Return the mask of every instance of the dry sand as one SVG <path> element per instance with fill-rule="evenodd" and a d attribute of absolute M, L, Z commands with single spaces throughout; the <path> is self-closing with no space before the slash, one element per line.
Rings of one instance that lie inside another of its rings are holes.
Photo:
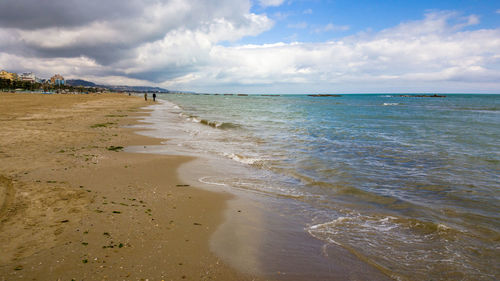
<path fill-rule="evenodd" d="M 138 108 L 153 102 L 138 97 L 116 94 L 88 95 L 0 94 L 0 280 L 212 280 L 256 280 L 255 276 L 250 276 L 239 273 L 224 264 L 209 251 L 208 239 L 221 220 L 228 196 L 184 186 L 178 179 L 176 171 L 179 165 L 191 159 L 185 157 L 126 153 L 109 149 L 131 145 L 156 145 L 161 141 L 133 134 L 133 130 L 121 127 L 137 122 L 133 117 L 146 114 Z"/>

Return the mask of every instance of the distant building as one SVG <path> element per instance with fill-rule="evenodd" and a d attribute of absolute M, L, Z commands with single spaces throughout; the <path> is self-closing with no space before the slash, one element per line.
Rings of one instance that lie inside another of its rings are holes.
<path fill-rule="evenodd" d="M 57 74 L 50 78 L 50 80 L 51 84 L 56 85 L 65 85 L 65 81 L 64 77 L 58 74 Z"/>
<path fill-rule="evenodd" d="M 36 83 L 38 78 L 37 78 L 34 73 L 30 72 L 26 72 L 19 75 L 19 80 L 27 82 Z"/>
<path fill-rule="evenodd" d="M 15 73 L 11 73 L 4 70 L 1 70 L 0 73 L 0 79 L 7 79 L 13 81 L 18 80 L 18 75 Z"/>

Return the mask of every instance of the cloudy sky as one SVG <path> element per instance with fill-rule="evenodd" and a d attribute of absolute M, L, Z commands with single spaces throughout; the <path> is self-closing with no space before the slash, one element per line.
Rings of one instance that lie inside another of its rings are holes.
<path fill-rule="evenodd" d="M 443 92 L 500 93 L 500 4 L 496 1 L 464 0 L 438 1 L 298 0 L 41 0 L 1 0 L 0 5 L 0 68 L 15 72 L 32 71 L 44 79 L 58 72 L 67 78 L 79 78 L 105 84 L 150 85 L 169 89 L 209 92 L 276 93 L 330 93 Z"/>

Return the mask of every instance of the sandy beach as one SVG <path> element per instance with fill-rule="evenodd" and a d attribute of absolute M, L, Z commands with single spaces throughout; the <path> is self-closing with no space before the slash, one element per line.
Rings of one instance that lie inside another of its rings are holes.
<path fill-rule="evenodd" d="M 153 103 L 139 97 L 116 94 L 94 95 L 65 95 L 11 94 L 1 93 L 0 98 L 0 233 L 0 280 L 210 280 L 256 280 L 255 276 L 239 273 L 227 266 L 211 253 L 208 244 L 210 236 L 221 222 L 228 195 L 201 190 L 179 181 L 176 171 L 180 164 L 190 161 L 188 157 L 129 153 L 121 151 L 124 146 L 160 144 L 160 140 L 137 135 L 133 129 L 123 127 L 137 123 L 136 117 L 147 113 L 139 108 Z"/>

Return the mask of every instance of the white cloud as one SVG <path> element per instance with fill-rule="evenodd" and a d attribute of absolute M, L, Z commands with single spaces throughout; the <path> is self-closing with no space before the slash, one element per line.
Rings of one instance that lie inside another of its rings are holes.
<path fill-rule="evenodd" d="M 470 25 L 475 25 L 479 24 L 480 21 L 478 16 L 476 15 L 472 15 L 468 17 L 468 21 L 467 24 Z"/>
<path fill-rule="evenodd" d="M 10 71 L 23 71 L 27 69 L 45 73 L 44 61 L 57 61 L 78 67 L 78 72 L 72 72 L 70 67 L 59 73 L 73 73 L 84 76 L 95 72 L 97 68 L 104 76 L 115 77 L 119 75 L 153 81 L 175 77 L 184 74 L 167 69 L 163 75 L 160 67 L 170 67 L 174 65 L 185 65 L 204 60 L 202 53 L 211 46 L 222 41 L 235 41 L 246 36 L 254 36 L 272 27 L 274 22 L 266 16 L 250 13 L 250 0 L 195 0 L 191 1 L 173 0 L 145 0 L 141 3 L 125 2 L 123 6 L 132 5 L 134 12 L 127 17 L 113 17 L 107 14 L 99 19 L 84 21 L 82 25 L 62 23 L 55 26 L 47 24 L 42 28 L 32 28 L 23 22 L 8 28 L 0 28 L 0 53 L 2 58 L 19 57 L 19 62 L 10 67 Z M 92 60 L 97 67 L 92 67 L 75 59 L 82 57 Z M 40 10 L 40 15 L 53 12 Z M 7 65 L 7 61 L 0 60 L 0 65 Z M 45 22 L 41 19 L 34 18 L 38 22 Z M 134 4 L 143 4 L 138 7 Z"/>
<path fill-rule="evenodd" d="M 456 29 L 456 25 L 448 23 L 452 16 L 445 14 L 428 14 L 424 20 L 404 23 L 371 35 L 362 35 L 347 37 L 341 40 L 321 43 L 283 43 L 264 45 L 251 45 L 236 47 L 211 46 L 208 61 L 196 71 L 197 76 L 187 83 L 169 84 L 174 87 L 189 87 L 200 90 L 231 88 L 238 91 L 250 91 L 258 84 L 258 92 L 275 92 L 279 87 L 279 92 L 346 91 L 430 91 L 474 91 L 483 90 L 496 91 L 500 90 L 500 29 L 464 31 Z M 465 24 L 470 21 L 466 17 Z"/>
<path fill-rule="evenodd" d="M 314 32 L 319 33 L 323 32 L 336 31 L 346 31 L 350 29 L 351 28 L 347 25 L 335 25 L 331 23 L 327 24 L 327 25 L 320 27 L 314 29 Z"/>
<path fill-rule="evenodd" d="M 263 7 L 275 6 L 279 6 L 284 3 L 284 0 L 259 0 L 260 5 Z"/>
<path fill-rule="evenodd" d="M 246 0 L 220 0 L 191 2 L 172 0 L 155 2 L 157 6 L 140 11 L 129 19 L 115 18 L 86 22 L 85 24 L 34 29 L 17 27 L 0 28 L 0 66 L 11 71 L 33 70 L 42 77 L 49 77 L 55 73 L 60 73 L 70 78 L 81 78 L 105 84 L 157 85 L 169 88 L 206 92 L 210 91 L 276 93 L 405 91 L 500 91 L 500 29 L 473 29 L 480 19 L 474 15 L 464 17 L 452 12 L 438 12 L 426 14 L 422 20 L 404 22 L 391 28 L 376 32 L 362 33 L 327 42 L 305 43 L 300 42 L 236 46 L 225 46 L 220 42 L 228 41 L 235 42 L 246 36 L 254 36 L 272 28 L 274 22 L 264 14 L 250 13 L 250 2 Z M 320 32 L 340 30 L 349 28 L 330 24 L 322 27 Z M 305 21 L 302 26 L 310 25 Z"/>
<path fill-rule="evenodd" d="M 272 16 L 273 19 L 277 20 L 281 21 L 279 20 L 284 20 L 293 15 L 293 13 L 291 12 L 283 12 L 277 11 L 279 12 L 275 12 Z"/>
<path fill-rule="evenodd" d="M 251 5 L 249 0 L 195 0 L 191 1 L 173 0 L 146 0 L 138 1 L 123 2 L 117 9 L 132 10 L 128 17 L 116 17 L 105 14 L 98 18 L 79 24 L 63 22 L 56 26 L 48 24 L 44 27 L 36 28 L 26 27 L 22 21 L 16 26 L 0 29 L 9 35 L 9 41 L 0 39 L 0 47 L 7 42 L 12 45 L 17 45 L 25 48 L 14 48 L 16 52 L 25 51 L 30 54 L 53 57 L 60 56 L 77 56 L 84 54 L 89 56 L 104 64 L 110 64 L 123 57 L 129 55 L 129 51 L 140 45 L 160 40 L 169 32 L 177 30 L 189 30 L 193 31 L 210 29 L 212 25 L 220 25 L 222 20 L 233 31 L 218 37 L 227 37 L 223 40 L 235 40 L 248 35 L 255 35 L 255 26 L 266 24 L 267 28 L 272 27 L 272 22 L 264 15 L 257 15 L 249 12 Z M 54 22 L 60 19 L 58 14 L 51 10 L 41 10 L 38 14 L 43 18 L 47 14 L 53 17 Z M 93 13 L 100 9 L 105 9 L 106 3 L 97 5 L 98 9 L 90 4 L 86 13 Z M 36 18 L 33 21 L 44 22 Z M 21 1 L 20 6 L 27 4 Z M 11 41 L 13 36 L 17 41 Z M 44 9 L 43 4 L 39 9 Z M 251 34 L 245 34 L 246 30 Z M 53 0 L 57 2 L 63 0 Z"/>

